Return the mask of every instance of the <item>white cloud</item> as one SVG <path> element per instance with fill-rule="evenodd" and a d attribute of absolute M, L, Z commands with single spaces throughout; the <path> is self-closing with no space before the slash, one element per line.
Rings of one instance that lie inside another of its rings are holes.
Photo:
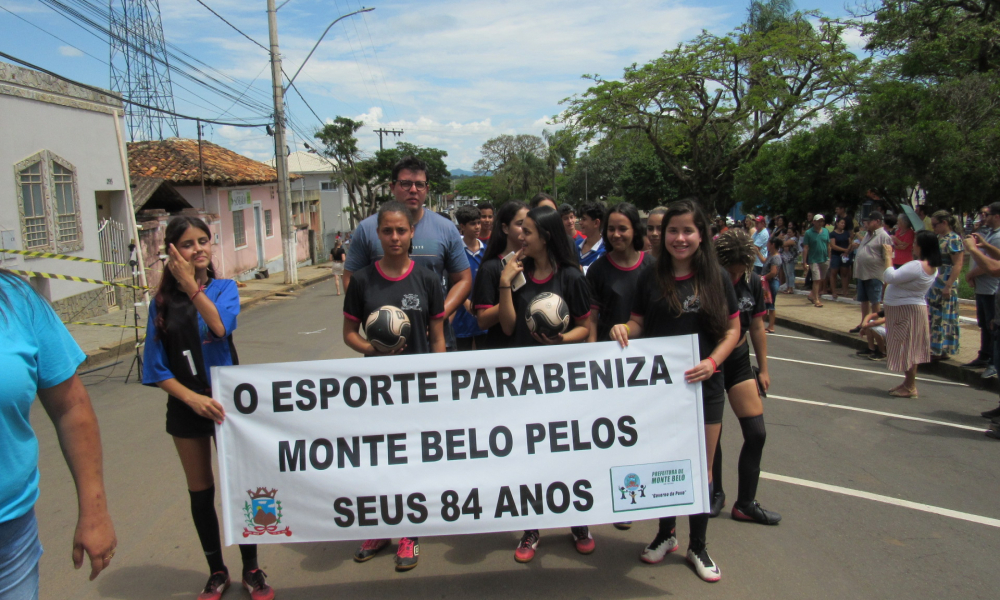
<path fill-rule="evenodd" d="M 85 54 L 80 50 L 71 46 L 59 46 L 58 51 L 62 56 L 73 57 L 83 56 Z"/>

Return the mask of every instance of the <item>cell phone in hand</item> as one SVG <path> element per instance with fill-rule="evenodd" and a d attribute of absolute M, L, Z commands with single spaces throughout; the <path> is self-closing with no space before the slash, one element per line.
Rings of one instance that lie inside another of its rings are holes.
<path fill-rule="evenodd" d="M 517 291 L 526 284 L 526 279 L 523 272 L 519 272 L 511 283 L 512 292 Z M 501 259 L 501 264 L 504 268 L 511 260 L 515 260 L 517 252 L 513 251 Z"/>

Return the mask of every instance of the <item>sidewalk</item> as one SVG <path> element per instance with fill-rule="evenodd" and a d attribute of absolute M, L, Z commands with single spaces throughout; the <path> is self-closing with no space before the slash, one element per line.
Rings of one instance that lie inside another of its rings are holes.
<path fill-rule="evenodd" d="M 66 327 L 87 356 L 86 361 L 81 365 L 81 369 L 86 370 L 112 359 L 131 361 L 136 342 L 134 329 L 108 326 L 71 324 Z M 287 293 L 332 278 L 331 268 L 326 265 L 300 267 L 298 271 L 299 282 L 296 286 L 283 284 L 283 273 L 274 273 L 269 279 L 241 281 L 239 290 L 241 310 L 245 310 L 258 304 L 270 297 Z M 144 339 L 147 311 L 140 298 L 140 307 L 124 306 L 120 310 L 98 317 L 86 319 L 87 322 L 109 325 L 133 325 L 135 317 L 142 328 L 138 330 L 140 343 Z"/>
<path fill-rule="evenodd" d="M 815 308 L 807 298 L 805 291 L 798 289 L 794 295 L 778 294 L 776 306 L 778 324 L 794 330 L 860 350 L 867 347 L 866 341 L 857 334 L 852 334 L 848 332 L 862 321 L 860 304 L 852 299 L 845 299 L 842 295 L 836 302 L 830 295 L 823 295 L 823 308 Z M 997 389 L 997 379 L 985 380 L 980 377 L 983 369 L 969 369 L 960 367 L 977 357 L 980 340 L 980 331 L 975 322 L 975 306 L 963 303 L 960 308 L 960 351 L 949 359 L 940 362 L 921 365 L 918 372 L 933 374 L 952 380 L 962 382 L 978 388 Z M 799 288 L 803 285 L 799 277 Z"/>

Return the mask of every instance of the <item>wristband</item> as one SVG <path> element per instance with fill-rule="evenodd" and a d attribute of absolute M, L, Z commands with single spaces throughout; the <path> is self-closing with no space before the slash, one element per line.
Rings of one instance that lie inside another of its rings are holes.
<path fill-rule="evenodd" d="M 708 359 L 707 360 L 711 361 L 713 368 L 713 372 L 716 373 L 720 372 L 718 368 L 718 366 L 715 360 L 710 356 L 706 358 Z"/>
<path fill-rule="evenodd" d="M 630 336 L 631 332 L 630 329 L 627 323 L 623 325 L 625 326 L 626 331 Z"/>
<path fill-rule="evenodd" d="M 189 299 L 192 301 L 199 293 L 203 293 L 204 289 L 204 285 L 201 285 L 197 291 L 189 296 Z"/>
<path fill-rule="evenodd" d="M 512 289 L 512 286 L 508 285 L 509 286 L 499 286 L 499 289 Z"/>

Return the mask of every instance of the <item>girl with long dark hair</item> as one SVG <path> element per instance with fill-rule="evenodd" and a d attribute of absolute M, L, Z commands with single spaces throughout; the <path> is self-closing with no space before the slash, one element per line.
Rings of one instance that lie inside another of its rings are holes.
<path fill-rule="evenodd" d="M 510 260 L 501 272 L 499 284 L 499 321 L 504 333 L 511 336 L 511 347 L 584 342 L 589 332 L 588 323 L 591 301 L 590 291 L 558 212 L 546 206 L 540 206 L 529 211 L 521 226 L 521 247 L 514 260 Z M 549 338 L 529 331 L 525 317 L 529 305 L 536 296 L 547 291 L 560 296 L 567 304 L 572 323 L 567 332 Z M 528 562 L 533 559 L 539 540 L 539 530 L 529 530 L 524 533 L 515 553 L 515 561 Z M 587 526 L 571 527 L 575 549 L 583 555 L 594 552 L 595 544 Z M 515 291 L 511 286 L 519 274 L 526 276 L 526 283 Z"/>
<path fill-rule="evenodd" d="M 210 576 L 198 600 L 217 600 L 230 585 L 230 576 L 223 560 L 218 519 L 214 504 L 215 490 L 211 456 L 216 424 L 221 424 L 225 417 L 223 406 L 211 396 L 210 367 L 239 364 L 231 333 L 236 329 L 240 305 L 236 281 L 216 278 L 212 260 L 211 231 L 203 221 L 193 217 L 179 216 L 171 219 L 166 229 L 164 242 L 169 259 L 154 300 L 149 309 L 143 368 L 143 384 L 159 386 L 168 394 L 166 430 L 172 436 L 187 480 L 194 523 L 209 566 Z M 239 545 L 243 564 L 242 582 L 253 600 L 270 600 L 274 594 L 257 562 L 257 547 L 253 544 Z"/>
<path fill-rule="evenodd" d="M 381 205 L 377 219 L 377 234 L 384 253 L 381 259 L 354 273 L 346 293 L 344 309 L 343 340 L 348 346 L 366 356 L 402 354 L 444 353 L 446 349 L 444 334 L 444 293 L 436 274 L 410 259 L 411 243 L 416 223 L 414 214 L 402 202 L 390 201 Z M 381 352 L 359 334 L 361 325 L 372 312 L 386 305 L 400 308 L 409 317 L 411 335 L 404 346 L 392 352 Z M 416 567 L 419 559 L 419 541 L 417 537 L 400 538 L 395 559 L 396 571 L 405 571 Z M 390 539 L 370 539 L 365 541 L 354 554 L 354 561 L 364 562 L 372 558 L 390 543 Z"/>
<path fill-rule="evenodd" d="M 489 238 L 483 261 L 477 274 L 473 290 L 473 304 L 479 328 L 487 330 L 483 349 L 506 348 L 510 342 L 510 337 L 504 333 L 499 317 L 500 292 L 499 287 L 500 276 L 503 269 L 502 261 L 504 257 L 521 249 L 521 226 L 529 210 L 522 201 L 510 201 L 501 206 L 494 217 L 493 230 Z"/>
<path fill-rule="evenodd" d="M 737 346 L 723 363 L 724 385 L 731 406 L 739 421 L 744 441 L 738 464 L 738 496 L 731 513 L 734 520 L 775 526 L 782 518 L 779 514 L 762 508 L 756 498 L 762 455 L 766 437 L 762 403 L 751 364 L 748 334 L 753 347 L 759 369 L 760 386 L 766 393 L 770 383 L 767 359 L 767 343 L 763 318 L 766 311 L 765 295 L 760 277 L 752 273 L 755 255 L 753 241 L 746 233 L 738 230 L 730 230 L 721 235 L 715 245 L 719 263 L 726 270 L 735 289 L 739 311 L 740 332 Z M 713 465 L 714 492 L 712 514 L 717 515 L 725 503 L 725 495 L 722 489 L 722 460 L 721 445 L 717 444 Z"/>
<path fill-rule="evenodd" d="M 663 218 L 662 246 L 655 268 L 644 272 L 638 282 L 630 321 L 613 326 L 609 336 L 625 347 L 631 337 L 651 337 L 696 334 L 699 340 L 700 361 L 684 373 L 687 383 L 702 383 L 710 498 L 712 494 L 711 476 L 713 460 L 720 433 L 725 399 L 723 375 L 719 368 L 738 343 L 740 330 L 738 305 L 732 283 L 717 262 L 710 235 L 708 218 L 694 199 L 672 202 Z M 707 553 L 706 539 L 709 513 L 689 516 L 690 540 L 686 558 L 704 581 L 714 582 L 721 578 L 720 570 Z M 641 560 L 648 563 L 657 563 L 679 547 L 675 533 L 676 517 L 660 518 L 658 534 L 642 553 Z"/>

